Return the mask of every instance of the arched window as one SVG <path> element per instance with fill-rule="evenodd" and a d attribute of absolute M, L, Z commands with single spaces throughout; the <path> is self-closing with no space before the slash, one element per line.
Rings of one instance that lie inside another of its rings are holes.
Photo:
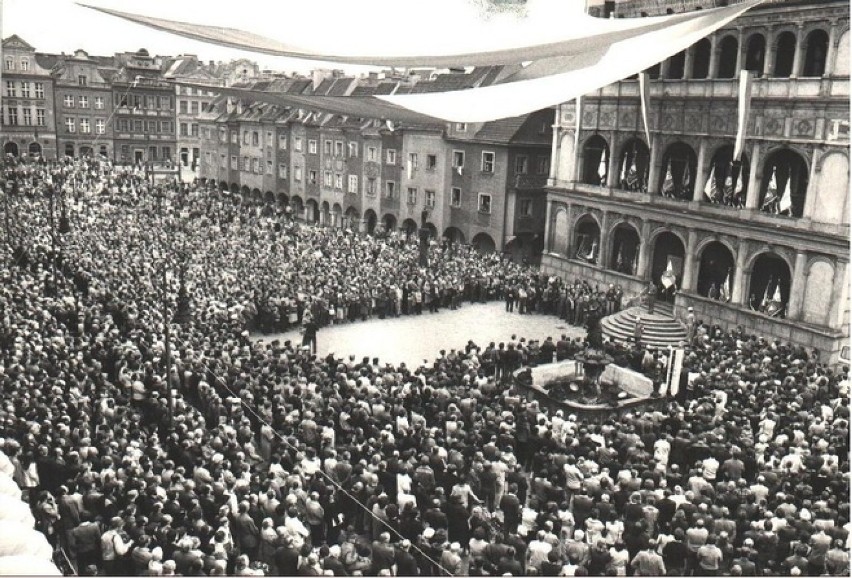
<path fill-rule="evenodd" d="M 784 259 L 773 253 L 765 253 L 757 257 L 753 265 L 750 282 L 748 303 L 751 309 L 770 316 L 784 318 L 789 298 L 790 282 L 791 275 L 789 267 Z"/>
<path fill-rule="evenodd" d="M 796 217 L 803 216 L 808 184 L 808 167 L 804 159 L 797 153 L 790 149 L 780 149 L 768 156 L 765 162 L 761 187 L 761 210 L 768 213 Z"/>
<path fill-rule="evenodd" d="M 75 148 L 73 143 L 66 143 L 65 146 L 65 155 L 71 157 L 75 156 L 74 155 Z"/>
<path fill-rule="evenodd" d="M 697 168 L 697 157 L 693 149 L 685 143 L 678 142 L 669 146 L 664 153 L 659 190 L 662 196 L 684 200 L 691 200 Z"/>
<path fill-rule="evenodd" d="M 705 38 L 695 44 L 692 49 L 693 51 L 692 68 L 690 77 L 694 79 L 704 79 L 708 78 L 709 74 L 711 47 L 711 43 L 709 39 Z"/>
<path fill-rule="evenodd" d="M 575 228 L 574 243 L 574 258 L 597 265 L 600 252 L 600 229 L 594 218 L 589 215 L 585 215 L 579 219 Z"/>
<path fill-rule="evenodd" d="M 35 157 L 40 156 L 42 152 L 42 148 L 40 144 L 36 142 L 32 142 L 34 143 L 30 143 L 28 151 L 30 156 Z"/>
<path fill-rule="evenodd" d="M 613 230 L 611 252 L 609 264 L 609 269 L 628 275 L 635 275 L 638 264 L 638 258 L 640 246 L 640 238 L 635 228 L 631 224 L 621 223 Z"/>
<path fill-rule="evenodd" d="M 736 37 L 729 35 L 722 39 L 718 48 L 719 52 L 718 67 L 716 77 L 722 79 L 730 79 L 736 76 L 737 57 L 739 45 Z"/>
<path fill-rule="evenodd" d="M 651 279 L 658 289 L 658 297 L 666 301 L 673 302 L 677 290 L 681 285 L 685 255 L 685 249 L 682 240 L 674 233 L 666 231 L 657 236 L 653 245 L 653 255 L 651 265 Z M 670 267 L 674 278 L 674 284 L 667 283 L 672 278 L 668 273 Z"/>
<path fill-rule="evenodd" d="M 745 60 L 745 69 L 751 71 L 755 72 L 757 76 L 761 76 L 763 72 L 765 59 L 766 47 L 766 42 L 763 34 L 755 33 L 748 38 Z"/>
<path fill-rule="evenodd" d="M 717 150 L 712 157 L 707 175 L 708 182 L 704 183 L 702 201 L 715 204 L 738 207 L 744 207 L 747 193 L 750 171 L 750 167 L 747 155 L 742 155 L 739 163 L 733 163 L 734 146 L 726 145 Z"/>
<path fill-rule="evenodd" d="M 806 51 L 802 74 L 805 77 L 820 77 L 825 73 L 826 63 L 826 58 L 828 47 L 828 34 L 823 30 L 819 29 L 811 32 L 806 39 Z"/>
<path fill-rule="evenodd" d="M 704 248 L 701 254 L 696 290 L 698 294 L 715 300 L 730 301 L 734 282 L 734 257 L 728 248 L 721 242 L 713 241 Z"/>
<path fill-rule="evenodd" d="M 793 72 L 793 64 L 795 56 L 796 46 L 796 36 L 791 32 L 787 31 L 780 34 L 776 40 L 775 47 L 775 59 L 773 76 L 777 78 L 783 78 L 790 77 Z"/>
<path fill-rule="evenodd" d="M 609 149 L 607 142 L 601 135 L 594 135 L 585 142 L 583 149 L 583 183 L 594 185 L 602 186 L 606 185 L 608 175 Z"/>
<path fill-rule="evenodd" d="M 622 148 L 619 167 L 620 172 L 619 177 L 619 185 L 622 189 L 630 191 L 643 191 L 647 189 L 647 181 L 650 155 L 648 148 L 644 141 L 635 137 L 627 141 Z"/>
<path fill-rule="evenodd" d="M 668 68 L 666 72 L 666 79 L 681 79 L 684 77 L 685 61 L 685 51 L 682 51 L 670 57 Z"/>

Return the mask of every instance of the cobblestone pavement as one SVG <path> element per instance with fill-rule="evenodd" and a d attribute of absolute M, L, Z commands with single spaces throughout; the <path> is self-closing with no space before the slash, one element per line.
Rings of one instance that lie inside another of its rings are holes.
<path fill-rule="evenodd" d="M 402 363 L 416 367 L 426 360 L 430 363 L 438 356 L 441 349 L 462 349 L 470 339 L 483 348 L 490 342 L 508 341 L 514 333 L 519 338 L 543 340 L 550 336 L 557 340 L 563 333 L 572 338 L 585 336 L 585 330 L 570 325 L 554 316 L 535 314 L 521 315 L 517 313 L 507 313 L 503 302 L 493 302 L 485 304 L 467 304 L 456 310 L 442 310 L 434 315 L 425 311 L 421 316 L 407 316 L 383 320 L 375 319 L 365 322 L 347 323 L 324 328 L 318 332 L 318 353 L 325 356 L 330 352 L 343 356 L 355 355 L 358 360 L 365 356 L 378 357 L 382 363 Z M 282 334 L 262 336 L 263 341 L 275 339 L 301 341 L 301 337 L 296 330 Z"/>

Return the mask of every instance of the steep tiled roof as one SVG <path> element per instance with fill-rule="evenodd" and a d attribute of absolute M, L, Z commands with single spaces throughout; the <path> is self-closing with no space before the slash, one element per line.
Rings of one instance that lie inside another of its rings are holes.
<path fill-rule="evenodd" d="M 382 82 L 377 86 L 374 94 L 379 95 L 388 95 L 393 93 L 396 88 L 398 84 L 397 82 Z"/>
<path fill-rule="evenodd" d="M 475 140 L 484 140 L 503 143 L 509 143 L 526 120 L 526 116 L 521 116 L 484 123 L 475 136 Z"/>
<path fill-rule="evenodd" d="M 312 82 L 310 79 L 298 79 L 293 82 L 287 92 L 291 94 L 303 94 L 311 86 Z"/>
<path fill-rule="evenodd" d="M 359 85 L 352 91 L 351 96 L 367 96 L 377 94 L 378 86 L 363 85 Z"/>
<path fill-rule="evenodd" d="M 512 139 L 512 142 L 535 143 L 550 146 L 552 145 L 552 127 L 554 120 L 554 111 L 551 109 L 543 109 L 527 115 L 526 119 L 522 126 L 518 129 Z"/>
<path fill-rule="evenodd" d="M 318 95 L 327 95 L 329 90 L 331 89 L 335 81 L 336 80 L 329 78 L 325 78 L 313 92 L 313 94 Z"/>
<path fill-rule="evenodd" d="M 349 91 L 351 86 L 355 79 L 351 77 L 346 77 L 344 78 L 340 78 L 335 81 L 330 89 L 327 94 L 330 96 L 345 96 Z"/>
<path fill-rule="evenodd" d="M 49 71 L 53 69 L 60 60 L 60 56 L 51 54 L 40 53 L 36 53 L 35 56 L 36 61 L 39 66 Z"/>

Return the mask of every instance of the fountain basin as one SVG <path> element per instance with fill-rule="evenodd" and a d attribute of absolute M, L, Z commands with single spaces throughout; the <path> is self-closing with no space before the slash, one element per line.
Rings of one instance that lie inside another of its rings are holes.
<path fill-rule="evenodd" d="M 551 412 L 561 409 L 567 414 L 573 414 L 582 419 L 594 421 L 599 423 L 611 418 L 618 418 L 627 412 L 646 411 L 665 408 L 667 399 L 653 396 L 654 388 L 653 381 L 643 374 L 612 364 L 606 366 L 599 380 L 601 387 L 596 389 L 589 385 L 582 363 L 573 359 L 521 369 L 514 373 L 515 382 L 528 398 L 537 400 L 540 406 L 548 408 Z M 573 382 L 577 385 L 576 389 L 567 385 Z M 528 370 L 530 379 L 524 375 Z"/>

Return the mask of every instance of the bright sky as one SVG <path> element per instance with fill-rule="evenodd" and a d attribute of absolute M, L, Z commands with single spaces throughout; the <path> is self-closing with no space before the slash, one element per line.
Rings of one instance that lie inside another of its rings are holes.
<path fill-rule="evenodd" d="M 434 43 L 449 34 L 472 36 L 479 34 L 509 35 L 516 25 L 554 29 L 555 22 L 584 6 L 584 0 L 527 0 L 522 10 L 511 7 L 492 14 L 489 9 L 491 2 L 504 5 L 512 0 L 241 0 L 146 0 L 142 3 L 123 0 L 86 0 L 93 5 L 168 19 L 239 28 L 282 41 L 315 45 L 319 41 L 343 46 L 354 36 L 359 43 L 379 44 L 419 32 L 434 30 Z M 196 42 L 138 25 L 79 6 L 72 0 L 1 0 L 3 8 L 2 37 L 17 34 L 41 52 L 66 53 L 82 48 L 91 54 L 104 55 L 146 48 L 153 55 L 195 54 L 202 60 L 225 60 L 246 57 L 259 63 L 262 67 L 285 71 L 307 71 L 313 68 L 330 68 L 330 64 L 262 55 Z M 367 67 L 344 67 L 351 72 L 365 71 Z"/>

